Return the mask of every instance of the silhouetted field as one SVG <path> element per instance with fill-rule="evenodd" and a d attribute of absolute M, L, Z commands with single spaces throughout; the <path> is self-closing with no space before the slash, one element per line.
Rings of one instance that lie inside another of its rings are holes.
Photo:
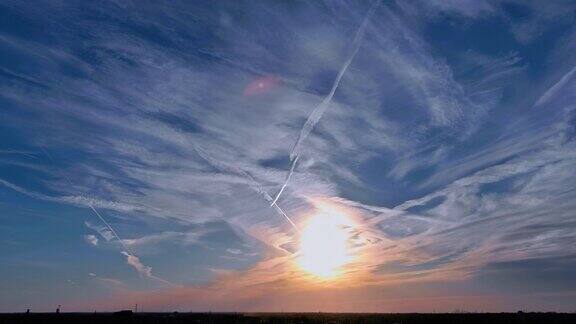
<path fill-rule="evenodd" d="M 136 314 L 126 313 L 99 313 L 95 314 L 81 313 L 50 314 L 42 313 L 33 313 L 31 314 L 0 314 L 0 323 L 79 323 L 83 324 L 98 323 L 392 323 L 404 324 L 417 323 L 464 323 L 468 324 L 481 323 L 561 323 L 572 324 L 576 323 L 576 314 L 556 313 L 472 313 L 450 314 L 363 314 L 355 313 L 351 314 L 317 313 L 140 313 Z"/>

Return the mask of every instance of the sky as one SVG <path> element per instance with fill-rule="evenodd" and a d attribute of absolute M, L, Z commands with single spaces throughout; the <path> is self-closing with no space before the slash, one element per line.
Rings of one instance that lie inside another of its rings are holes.
<path fill-rule="evenodd" d="M 301 311 L 408 312 L 455 311 L 576 311 L 576 1 L 421 0 L 405 1 L 4 1 L 0 3 L 0 311 L 52 311 L 60 304 L 64 311 L 116 310 L 137 305 L 146 311 Z M 320 277 L 302 263 L 333 266 L 336 275 Z"/>

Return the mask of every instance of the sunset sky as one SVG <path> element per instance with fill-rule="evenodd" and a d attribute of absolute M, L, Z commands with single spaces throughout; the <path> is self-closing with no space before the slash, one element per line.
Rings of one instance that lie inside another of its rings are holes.
<path fill-rule="evenodd" d="M 352 311 L 357 312 L 510 311 L 525 310 L 576 311 L 576 1 L 467 0 L 359 1 L 15 1 L 0 2 L 0 311 L 53 311 L 61 303 L 63 311 L 116 310 L 135 306 L 150 311 Z"/>

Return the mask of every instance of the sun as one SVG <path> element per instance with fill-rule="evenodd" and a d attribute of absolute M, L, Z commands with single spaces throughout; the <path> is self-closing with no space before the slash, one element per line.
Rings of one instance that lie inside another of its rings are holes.
<path fill-rule="evenodd" d="M 339 213 L 331 212 L 322 212 L 314 215 L 310 218 L 301 232 L 299 256 L 298 255 L 297 263 L 301 269 L 316 277 L 323 279 L 331 279 L 337 277 L 342 267 L 349 262 L 350 258 L 348 251 L 348 233 L 346 230 L 346 225 L 348 221 L 345 216 Z"/>

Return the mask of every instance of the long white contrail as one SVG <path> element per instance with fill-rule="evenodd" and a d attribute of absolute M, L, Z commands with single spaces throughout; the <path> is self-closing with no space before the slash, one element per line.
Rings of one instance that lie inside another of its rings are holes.
<path fill-rule="evenodd" d="M 193 148 L 199 156 L 211 165 L 221 171 L 226 172 L 233 173 L 241 176 L 247 179 L 250 183 L 250 187 L 251 187 L 264 198 L 267 202 L 271 203 L 271 207 L 273 207 L 275 211 L 285 218 L 298 233 L 299 229 L 297 226 L 287 214 L 274 202 L 272 197 L 268 194 L 256 179 L 249 173 L 238 167 L 230 166 L 220 162 L 208 155 L 205 151 L 195 145 Z"/>
<path fill-rule="evenodd" d="M 377 0 L 371 6 L 356 33 L 352 43 L 352 50 L 349 56 L 340 69 L 330 91 L 326 97 L 317 105 L 309 116 L 306 122 L 301 130 L 297 140 L 292 149 L 290 155 L 291 167 L 280 190 L 270 204 L 274 206 L 285 189 L 294 171 L 300 155 L 302 143 L 307 137 L 319 121 L 329 105 L 338 87 L 341 80 L 349 66 L 354 59 L 360 48 L 362 40 L 364 36 L 367 24 L 381 1 Z"/>

